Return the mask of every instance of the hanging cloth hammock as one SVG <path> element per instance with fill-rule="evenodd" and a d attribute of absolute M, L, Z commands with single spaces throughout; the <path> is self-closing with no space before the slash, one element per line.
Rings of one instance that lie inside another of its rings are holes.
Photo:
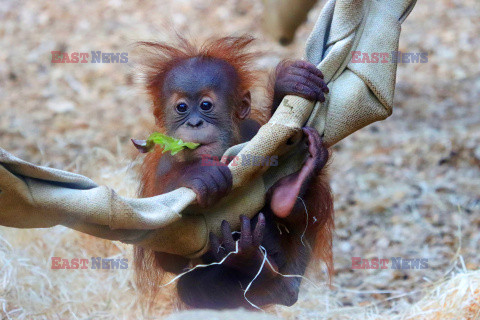
<path fill-rule="evenodd" d="M 252 218 L 265 205 L 265 193 L 278 179 L 300 170 L 307 150 L 301 142 L 301 128 L 306 125 L 314 127 L 323 135 L 325 143 L 330 146 L 359 129 L 373 122 L 385 119 L 392 113 L 396 71 L 396 65 L 393 61 L 373 63 L 353 63 L 352 52 L 392 54 L 397 51 L 401 25 L 415 5 L 416 0 L 329 0 L 323 9 L 306 44 L 306 58 L 321 70 L 330 89 L 324 103 L 314 103 L 297 96 L 286 96 L 271 119 L 263 126 L 251 141 L 230 148 L 225 155 L 231 156 L 238 155 L 237 166 L 230 165 L 233 177 L 233 191 L 209 210 L 200 209 L 194 205 L 196 195 L 191 189 L 182 188 L 151 198 L 136 199 L 121 197 L 113 190 L 105 186 L 99 186 L 87 177 L 59 170 L 34 165 L 17 158 L 0 148 L 0 225 L 19 228 L 43 228 L 61 225 L 102 238 L 140 245 L 148 249 L 191 257 L 198 257 L 208 249 L 208 232 L 220 233 L 221 220 L 228 220 L 234 229 L 239 227 L 239 215 L 244 214 Z M 278 166 L 260 167 L 242 163 L 243 155 L 265 157 L 279 155 Z M 287 145 L 287 139 L 295 143 Z"/>

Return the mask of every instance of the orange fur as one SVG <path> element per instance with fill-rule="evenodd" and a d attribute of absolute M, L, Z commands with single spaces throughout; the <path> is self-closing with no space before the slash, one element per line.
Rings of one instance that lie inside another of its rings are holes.
<path fill-rule="evenodd" d="M 145 62 L 146 87 L 153 103 L 153 111 L 159 131 L 164 131 L 162 98 L 161 91 L 164 79 L 168 71 L 183 60 L 198 57 L 224 60 L 234 67 L 238 76 L 238 84 L 235 96 L 240 97 L 241 93 L 251 88 L 256 78 L 255 73 L 250 70 L 253 59 L 257 55 L 246 50 L 254 39 L 250 37 L 228 37 L 210 40 L 198 48 L 180 36 L 178 44 L 172 45 L 156 42 L 140 42 L 139 44 L 148 50 Z M 327 176 L 323 174 L 323 169 L 322 174 L 315 179 L 305 197 L 305 201 L 310 219 L 315 215 L 317 221 L 309 224 L 306 236 L 313 248 L 313 255 L 326 263 L 330 277 L 333 273 L 332 244 L 332 233 L 334 228 L 333 213 L 333 200 Z M 151 303 L 158 292 L 165 271 L 180 273 L 188 262 L 185 258 L 141 248 L 137 246 L 134 250 L 135 257 L 134 261 L 136 281 L 139 288 L 145 293 Z M 157 167 L 162 155 L 162 150 L 158 147 L 146 156 L 141 171 L 141 178 L 140 197 L 149 197 L 164 193 L 170 181 L 180 174 L 174 170 L 167 175 L 161 177 L 157 176 Z M 261 117 L 269 118 L 271 114 L 262 114 L 253 117 L 263 123 Z M 273 98 L 273 86 L 271 85 L 269 91 Z M 295 250 L 294 245 L 288 245 L 290 250 Z"/>
<path fill-rule="evenodd" d="M 163 111 L 161 91 L 166 73 L 180 62 L 192 58 L 215 59 L 222 60 L 233 66 L 238 77 L 238 81 L 237 90 L 233 93 L 234 101 L 239 101 L 239 98 L 243 92 L 250 89 L 256 81 L 256 74 L 253 70 L 252 66 L 254 58 L 259 54 L 248 51 L 249 46 L 255 39 L 249 36 L 233 37 L 234 36 L 211 39 L 207 41 L 199 47 L 196 46 L 183 37 L 179 36 L 177 44 L 171 45 L 160 42 L 139 42 L 139 45 L 147 49 L 144 61 L 146 82 L 146 88 L 153 101 L 154 111 L 154 115 L 158 125 L 162 128 L 164 127 L 163 118 Z"/>
<path fill-rule="evenodd" d="M 254 39 L 248 36 L 240 37 L 226 37 L 215 39 L 211 39 L 198 48 L 192 43 L 182 37 L 178 37 L 178 43 L 173 45 L 159 42 L 139 42 L 139 45 L 146 49 L 144 60 L 146 88 L 153 102 L 153 112 L 159 131 L 165 132 L 165 125 L 163 121 L 164 112 L 162 102 L 161 90 L 166 73 L 182 61 L 192 58 L 199 57 L 205 59 L 218 59 L 226 62 L 235 68 L 238 79 L 231 79 L 237 82 L 237 87 L 233 95 L 233 101 L 240 101 L 241 94 L 251 88 L 256 80 L 256 73 L 251 69 L 256 53 L 249 52 L 248 48 Z M 146 249 L 136 246 L 134 250 L 134 262 L 136 282 L 138 286 L 145 294 L 151 302 L 158 292 L 159 287 L 165 271 L 180 273 L 187 262 L 185 258 Z M 164 193 L 171 180 L 178 176 L 178 172 L 174 171 L 162 177 L 157 176 L 157 167 L 162 155 L 162 148 L 157 148 L 146 156 L 141 169 L 141 184 L 139 192 L 141 197 L 149 197 Z"/>
<path fill-rule="evenodd" d="M 307 230 L 308 236 L 312 238 L 310 243 L 313 243 L 313 257 L 322 260 L 326 264 L 330 282 L 334 272 L 332 244 L 334 225 L 334 206 L 333 197 L 329 182 L 328 176 L 325 172 L 325 168 L 323 168 L 319 176 L 315 178 L 310 189 L 305 196 L 305 200 L 310 219 L 312 222 L 312 214 L 317 220 L 313 223 L 309 222 L 309 226 Z"/>

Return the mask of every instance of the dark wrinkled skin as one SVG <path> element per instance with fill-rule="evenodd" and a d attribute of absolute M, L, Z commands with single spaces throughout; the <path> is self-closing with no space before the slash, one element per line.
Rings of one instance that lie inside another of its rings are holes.
<path fill-rule="evenodd" d="M 288 60 L 280 63 L 277 67 L 275 73 L 275 80 L 273 101 L 272 108 L 272 113 L 274 112 L 282 100 L 287 95 L 297 95 L 312 101 L 316 101 L 325 102 L 325 96 L 323 96 L 329 92 L 329 90 L 323 79 L 324 77 L 321 71 L 312 64 L 306 61 L 292 61 Z"/>
<path fill-rule="evenodd" d="M 193 164 L 186 168 L 185 172 L 178 178 L 178 185 L 189 188 L 195 191 L 197 195 L 197 202 L 202 207 L 207 207 L 211 206 L 230 192 L 232 185 L 232 176 L 231 172 L 225 164 L 217 161 L 213 162 L 211 166 L 204 166 L 200 163 Z"/>
<path fill-rule="evenodd" d="M 210 238 L 210 251 L 202 257 L 202 263 L 219 262 L 236 249 L 238 240 L 238 253 L 230 254 L 222 264 L 196 269 L 180 278 L 177 287 L 180 298 L 189 306 L 201 308 L 221 308 L 252 307 L 244 298 L 243 291 L 257 273 L 264 258 L 260 245 L 266 249 L 271 266 L 265 265 L 249 292 L 249 299 L 258 306 L 270 304 L 292 305 L 297 300 L 300 279 L 279 277 L 276 271 L 292 274 L 304 274 L 310 253 L 303 247 L 287 253 L 282 245 L 282 238 L 290 235 L 279 235 L 276 222 L 283 221 L 292 225 L 292 231 L 297 237 L 290 242 L 298 241 L 305 224 L 303 208 L 298 207 L 297 197 L 303 197 L 312 179 L 324 166 L 328 155 L 316 130 L 311 128 L 303 128 L 310 154 L 301 170 L 278 181 L 269 191 L 265 208 L 251 220 L 241 215 L 241 233 L 233 233 L 228 223 L 223 221 L 221 240 L 211 233 Z M 231 68 L 222 61 L 205 61 L 195 58 L 178 65 L 167 75 L 163 91 L 167 134 L 184 141 L 201 143 L 200 147 L 194 150 L 185 150 L 174 156 L 164 155 L 160 161 L 157 170 L 157 176 L 167 176 L 171 173 L 177 173 L 173 182 L 167 186 L 167 191 L 182 187 L 191 188 L 196 194 L 198 204 L 203 207 L 209 207 L 228 194 L 232 187 L 232 177 L 229 169 L 218 161 L 207 166 L 201 166 L 201 155 L 220 157 L 226 149 L 234 144 L 251 139 L 259 129 L 259 124 L 248 118 L 250 111 L 250 92 L 242 93 L 240 111 L 233 112 L 231 98 L 236 78 Z M 280 63 L 276 71 L 272 112 L 276 109 L 285 95 L 298 95 L 310 100 L 324 101 L 324 94 L 329 92 L 321 73 L 315 66 L 304 61 Z M 188 259 L 162 253 L 162 260 L 172 261 L 171 266 L 165 265 L 167 271 L 178 272 L 188 265 Z M 206 101 L 214 105 L 210 110 L 203 110 L 201 104 Z M 178 104 L 185 104 L 188 108 L 183 108 L 177 109 Z M 235 139 L 236 129 L 238 133 L 240 139 Z M 236 118 L 238 122 L 231 121 Z"/>
<path fill-rule="evenodd" d="M 224 61 L 216 60 L 205 61 L 198 58 L 193 58 L 180 63 L 167 74 L 163 90 L 166 130 L 169 135 L 187 142 L 193 142 L 201 144 L 196 150 L 184 150 L 174 156 L 165 156 L 160 160 L 157 170 L 157 176 L 167 176 L 171 171 L 182 173 L 167 187 L 168 191 L 181 187 L 191 188 L 196 194 L 197 203 L 202 207 L 210 206 L 226 195 L 232 188 L 232 178 L 230 170 L 224 164 L 217 161 L 210 161 L 209 166 L 202 166 L 201 159 L 203 154 L 209 157 L 220 157 L 228 147 L 238 142 L 232 129 L 238 125 L 232 120 L 236 115 L 236 121 L 250 123 L 251 119 L 246 119 L 250 112 L 250 92 L 245 92 L 240 102 L 240 112 L 233 116 L 232 97 L 231 93 L 235 87 L 235 82 L 229 79 L 236 79 L 235 70 Z M 207 109 L 203 107 L 204 102 L 211 107 Z M 184 109 L 178 110 L 179 104 Z"/>
<path fill-rule="evenodd" d="M 299 195 L 304 194 L 312 179 L 317 176 L 325 165 L 328 159 L 328 151 L 323 145 L 321 137 L 314 128 L 304 127 L 303 132 L 306 138 L 307 146 L 308 144 L 309 155 L 300 171 L 283 178 L 276 182 L 269 192 L 269 197 L 271 208 L 276 216 L 282 218 L 287 218 L 292 210 L 297 201 Z"/>

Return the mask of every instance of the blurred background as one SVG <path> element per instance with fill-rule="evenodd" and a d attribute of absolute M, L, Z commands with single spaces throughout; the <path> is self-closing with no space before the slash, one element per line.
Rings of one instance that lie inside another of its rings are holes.
<path fill-rule="evenodd" d="M 480 134 L 480 2 L 476 0 L 419 1 L 402 26 L 399 50 L 403 52 L 428 52 L 428 63 L 399 63 L 393 115 L 385 121 L 372 124 L 333 146 L 334 159 L 330 168 L 336 211 L 336 235 L 334 240 L 335 274 L 332 288 L 328 289 L 322 276 L 309 275 L 319 286 L 304 283 L 298 304 L 290 308 L 274 307 L 271 312 L 287 319 L 352 319 L 381 318 L 401 313 L 412 308 L 436 282 L 455 273 L 480 268 Z M 169 40 L 176 32 L 198 40 L 211 36 L 251 33 L 258 38 L 253 48 L 264 53 L 257 61 L 257 69 L 267 74 L 283 58 L 302 59 L 305 41 L 324 3 L 319 1 L 293 36 L 273 34 L 262 23 L 269 11 L 269 1 L 240 0 L 84 1 L 0 1 L 0 147 L 27 161 L 86 175 L 97 182 L 109 185 L 123 195 L 134 196 L 138 185 L 136 175 L 140 159 L 129 140 L 147 137 L 154 127 L 150 104 L 137 78 L 134 42 L 141 40 Z M 0 298 L 2 319 L 67 319 L 71 318 L 128 319 L 146 315 L 137 302 L 130 262 L 128 270 L 51 270 L 50 258 L 128 257 L 131 263 L 131 248 L 119 243 L 104 241 L 61 227 L 44 230 L 15 230 L 1 227 L 0 232 Z M 51 51 L 88 52 L 98 50 L 104 52 L 128 52 L 128 63 L 51 64 Z M 428 258 L 428 269 L 352 270 L 351 257 L 374 258 Z M 171 288 L 166 288 L 152 311 L 158 319 L 176 309 Z M 258 105 L 265 104 L 265 92 L 260 87 L 253 96 Z"/>

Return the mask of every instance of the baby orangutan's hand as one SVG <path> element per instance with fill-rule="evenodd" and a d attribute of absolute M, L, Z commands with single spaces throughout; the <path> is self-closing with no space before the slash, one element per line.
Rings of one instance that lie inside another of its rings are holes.
<path fill-rule="evenodd" d="M 264 256 L 260 248 L 263 238 L 266 224 L 264 213 L 259 213 L 257 222 L 253 231 L 251 226 L 250 219 L 244 215 L 240 216 L 241 226 L 240 238 L 238 240 L 238 252 L 236 252 L 236 242 L 233 237 L 229 223 L 224 220 L 221 227 L 223 237 L 221 245 L 218 238 L 212 233 L 210 235 L 211 249 L 211 254 L 216 261 L 221 261 L 227 255 L 231 253 L 221 265 L 231 268 L 241 273 L 252 277 L 256 275 L 264 259 Z M 271 276 L 276 273 L 266 264 L 262 271 L 263 274 L 267 273 Z M 275 262 L 269 259 L 276 272 L 278 269 Z"/>
<path fill-rule="evenodd" d="M 176 187 L 186 187 L 191 188 L 197 195 L 196 199 L 200 207 L 208 207 L 213 205 L 229 193 L 232 187 L 232 175 L 228 167 L 224 164 L 217 161 L 213 165 L 205 166 L 201 164 L 190 166 L 181 176 L 176 183 Z"/>

